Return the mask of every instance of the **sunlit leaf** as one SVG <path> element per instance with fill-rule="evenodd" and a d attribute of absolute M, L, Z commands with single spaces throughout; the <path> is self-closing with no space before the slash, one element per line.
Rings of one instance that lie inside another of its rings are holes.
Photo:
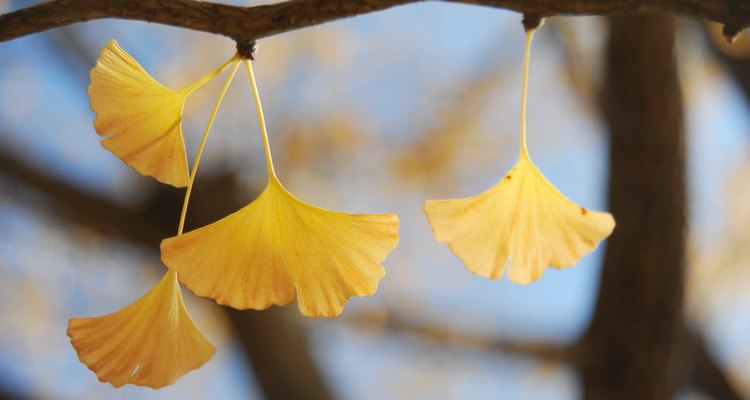
<path fill-rule="evenodd" d="M 176 273 L 170 270 L 156 286 L 143 297 L 134 303 L 115 313 L 95 318 L 72 318 L 69 324 L 68 333 L 81 361 L 97 374 L 100 381 L 108 382 L 117 388 L 127 383 L 157 388 L 171 384 L 188 372 L 201 366 L 211 358 L 216 350 L 200 333 L 187 313 L 182 298 Z"/>
<path fill-rule="evenodd" d="M 92 110 L 97 114 L 94 123 L 95 128 L 99 135 L 104 136 L 101 144 L 141 174 L 153 177 L 159 181 L 178 187 L 185 187 L 188 182 L 188 167 L 184 142 L 181 129 L 183 106 L 189 90 L 175 91 L 165 87 L 154 79 L 128 54 L 112 39 L 102 51 L 95 67 L 91 72 L 91 84 L 88 90 Z"/>
<path fill-rule="evenodd" d="M 296 288 L 299 308 L 305 316 L 335 316 L 340 314 L 346 301 L 353 296 L 374 295 L 379 281 L 384 275 L 384 269 L 379 265 L 398 242 L 398 217 L 394 214 L 349 214 L 325 210 L 302 202 L 287 191 L 273 175 L 265 190 L 257 199 L 240 210 L 210 225 L 161 242 L 162 259 L 168 267 L 178 272 L 183 283 L 197 295 L 214 298 L 218 303 L 240 309 L 264 309 L 274 304 L 279 305 L 289 304 L 294 300 Z"/>
<path fill-rule="evenodd" d="M 463 199 L 449 200 L 432 200 L 425 203 L 424 209 L 438 241 L 448 243 L 451 249 L 466 265 L 471 272 L 484 277 L 495 279 L 501 277 L 509 263 L 508 277 L 511 281 L 522 284 L 528 284 L 541 277 L 547 267 L 562 268 L 575 264 L 580 257 L 592 251 L 598 243 L 611 233 L 615 225 L 613 217 L 607 213 L 588 210 L 573 203 L 560 193 L 537 169 L 526 154 L 522 153 L 521 158 L 515 166 L 499 183 L 477 196 Z"/>

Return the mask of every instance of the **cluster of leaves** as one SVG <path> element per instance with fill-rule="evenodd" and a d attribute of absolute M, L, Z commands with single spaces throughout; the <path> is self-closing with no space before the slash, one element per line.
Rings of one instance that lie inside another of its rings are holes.
<path fill-rule="evenodd" d="M 188 88 L 177 91 L 164 87 L 113 41 L 109 41 L 92 72 L 89 92 L 92 108 L 97 114 L 94 124 L 104 147 L 138 172 L 177 187 L 187 187 L 182 215 L 176 236 L 161 242 L 161 259 L 169 269 L 160 282 L 142 298 L 116 313 L 94 318 L 73 318 L 67 332 L 81 360 L 103 380 L 117 387 L 129 383 L 157 388 L 174 383 L 178 378 L 208 361 L 216 350 L 199 331 L 184 308 L 179 282 L 196 294 L 237 309 L 265 309 L 273 305 L 286 305 L 297 299 L 301 314 L 314 317 L 337 317 L 350 297 L 373 295 L 386 272 L 380 264 L 398 244 L 398 217 L 394 214 L 350 214 L 322 209 L 299 200 L 284 187 L 275 173 L 260 100 L 251 62 L 238 54 Z M 548 266 L 560 268 L 572 265 L 612 232 L 615 222 L 610 214 L 587 210 L 569 201 L 548 182 L 532 162 L 528 154 L 524 120 L 521 131 L 521 150 L 518 164 L 497 184 L 474 198 L 426 201 L 424 208 L 438 241 L 446 242 L 472 273 L 492 279 L 501 277 L 509 263 L 508 279 L 526 285 L 541 277 Z M 187 206 L 206 139 L 223 98 L 240 65 L 244 64 L 253 92 L 268 166 L 268 182 L 264 191 L 246 207 L 214 223 L 183 234 Z M 189 94 L 227 69 L 231 71 L 209 119 L 190 173 L 181 125 L 184 104 Z M 522 113 L 525 120 L 526 86 L 532 31 L 527 34 Z"/>

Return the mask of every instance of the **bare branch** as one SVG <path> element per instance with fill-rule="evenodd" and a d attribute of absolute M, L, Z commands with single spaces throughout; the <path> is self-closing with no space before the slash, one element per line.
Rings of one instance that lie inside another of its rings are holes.
<path fill-rule="evenodd" d="M 0 41 L 5 41 L 63 26 L 97 19 L 114 18 L 147 21 L 224 35 L 240 43 L 247 43 L 257 39 L 330 21 L 383 10 L 395 6 L 429 0 L 291 0 L 277 4 L 245 7 L 190 0 L 56 0 L 0 16 Z M 750 2 L 743 0 L 560 0 L 431 0 L 489 6 L 542 16 L 571 15 L 611 15 L 657 13 L 671 13 L 691 16 L 723 23 L 731 31 L 738 31 L 750 24 Z"/>
<path fill-rule="evenodd" d="M 575 347 L 562 344 L 543 342 L 528 342 L 496 338 L 490 336 L 469 332 L 452 330 L 448 327 L 437 325 L 415 323 L 395 312 L 361 312 L 352 316 L 344 317 L 344 321 L 350 323 L 352 327 L 359 329 L 368 329 L 372 330 L 383 329 L 393 332 L 411 335 L 442 345 L 461 346 L 483 350 L 491 350 L 496 352 L 531 357 L 547 362 L 562 363 L 575 361 Z"/>
<path fill-rule="evenodd" d="M 29 165 L 24 161 L 7 151 L 0 151 L 0 172 L 14 178 L 18 179 L 32 188 L 57 201 L 62 207 L 57 211 L 72 222 L 87 226 L 91 229 L 104 235 L 115 235 L 131 241 L 136 244 L 149 246 L 154 249 L 165 236 L 164 232 L 153 225 L 143 216 L 126 207 L 101 196 L 80 189 Z"/>

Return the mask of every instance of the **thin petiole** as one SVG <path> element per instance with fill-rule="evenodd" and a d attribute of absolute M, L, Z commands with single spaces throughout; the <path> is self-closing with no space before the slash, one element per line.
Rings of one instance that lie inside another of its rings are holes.
<path fill-rule="evenodd" d="M 212 111 L 200 142 L 196 156 L 189 179 L 182 210 L 177 235 L 181 235 L 183 232 L 188 205 L 193 186 L 202 154 L 209 134 L 220 105 L 236 73 L 239 66 L 239 60 L 236 56 L 229 61 L 233 61 L 231 72 L 220 93 Z"/>
<path fill-rule="evenodd" d="M 527 143 L 526 136 L 526 117 L 527 97 L 527 93 L 529 66 L 531 44 L 533 37 L 533 30 L 528 30 L 526 37 L 524 60 L 522 90 L 521 119 L 521 155 L 528 157 Z"/>
<path fill-rule="evenodd" d="M 186 89 L 185 91 L 191 92 L 198 88 L 218 75 L 225 70 L 235 62 L 238 61 L 239 58 L 237 54 L 235 54 L 227 61 L 215 70 L 206 75 L 200 79 L 195 83 Z"/>
<path fill-rule="evenodd" d="M 266 157 L 269 176 L 270 177 L 275 179 L 276 177 L 271 154 L 268 136 L 260 98 L 252 67 L 252 64 L 250 60 L 245 59 L 244 61 L 252 89 L 262 135 Z"/>

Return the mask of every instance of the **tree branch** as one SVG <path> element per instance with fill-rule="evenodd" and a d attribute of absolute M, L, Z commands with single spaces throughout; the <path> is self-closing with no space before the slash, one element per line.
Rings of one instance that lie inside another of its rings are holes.
<path fill-rule="evenodd" d="M 373 330 L 386 329 L 391 332 L 409 335 L 423 339 L 430 342 L 452 347 L 459 346 L 478 349 L 483 351 L 490 350 L 494 352 L 531 357 L 547 362 L 560 363 L 575 363 L 577 346 L 546 342 L 528 342 L 496 338 L 490 336 L 463 331 L 452 330 L 448 327 L 438 325 L 414 323 L 408 317 L 400 316 L 395 312 L 388 311 L 384 312 L 361 312 L 341 319 L 350 324 L 352 328 Z"/>
<path fill-rule="evenodd" d="M 144 245 L 155 249 L 163 238 L 169 236 L 164 230 L 156 226 L 144 216 L 125 206 L 119 204 L 99 195 L 93 194 L 69 184 L 49 175 L 41 170 L 33 167 L 9 152 L 0 150 L 0 172 L 14 178 L 18 179 L 30 187 L 59 202 L 63 206 L 56 210 L 71 222 L 88 227 L 93 230 L 106 236 L 115 235 L 139 245 Z M 177 219 L 173 218 L 175 222 L 171 225 L 176 224 Z"/>
<path fill-rule="evenodd" d="M 115 18 L 152 22 L 223 35 L 231 38 L 240 43 L 247 43 L 257 39 L 330 21 L 383 10 L 399 5 L 420 2 L 428 0 L 291 0 L 276 4 L 245 7 L 190 0 L 56 0 L 0 16 L 0 42 L 6 41 L 66 25 L 98 19 Z M 611 15 L 657 13 L 675 13 L 724 23 L 728 31 L 737 31 L 750 25 L 750 2 L 743 0 L 561 0 L 432 0 L 488 6 L 507 9 L 523 13 L 547 16 L 566 15 Z"/>

